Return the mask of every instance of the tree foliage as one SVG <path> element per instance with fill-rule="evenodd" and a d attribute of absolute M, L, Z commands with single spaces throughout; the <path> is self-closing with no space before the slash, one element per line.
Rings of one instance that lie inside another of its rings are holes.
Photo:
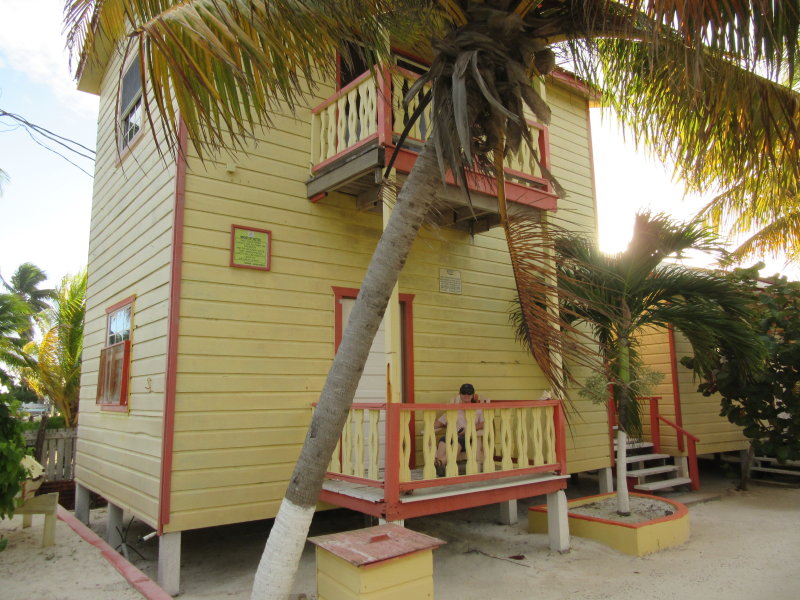
<path fill-rule="evenodd" d="M 20 490 L 20 483 L 25 478 L 26 473 L 20 462 L 25 454 L 25 444 L 22 436 L 20 424 L 13 414 L 12 408 L 8 401 L 8 397 L 4 394 L 0 394 L 0 519 L 12 516 L 15 508 L 15 502 L 14 498 Z"/>
<path fill-rule="evenodd" d="M 739 359 L 738 375 L 742 381 L 758 370 L 764 352 L 748 326 L 749 308 L 748 299 L 731 281 L 708 271 L 693 269 L 672 261 L 692 250 L 713 253 L 720 251 L 716 238 L 709 230 L 694 223 L 675 223 L 665 215 L 637 214 L 632 239 L 625 252 L 613 255 L 603 254 L 591 238 L 564 231 L 555 231 L 548 237 L 530 240 L 533 245 L 552 246 L 554 252 L 553 271 L 549 276 L 553 283 L 552 296 L 559 299 L 561 349 L 568 362 L 586 364 L 602 371 L 612 387 L 621 426 L 634 435 L 642 429 L 636 402 L 632 402 L 644 372 L 638 349 L 640 337 L 650 327 L 675 327 L 686 336 L 695 354 L 695 369 L 699 374 L 715 364 L 718 346 L 725 341 Z M 521 319 L 518 307 L 512 315 L 521 340 L 528 339 L 527 322 Z M 588 349 L 594 343 L 599 344 L 599 363 L 587 363 Z M 578 324 L 586 325 L 593 335 L 587 336 Z M 521 288 L 520 296 L 526 295 L 526 288 Z"/>
<path fill-rule="evenodd" d="M 22 367 L 25 363 L 22 348 L 26 342 L 24 335 L 29 326 L 30 309 L 20 298 L 13 294 L 0 294 L 0 383 L 8 386 L 13 385 L 13 369 Z"/>
<path fill-rule="evenodd" d="M 87 274 L 85 270 L 77 275 L 64 277 L 55 292 L 51 306 L 37 315 L 37 321 L 42 334 L 42 339 L 28 343 L 24 349 L 30 359 L 30 364 L 21 370 L 22 380 L 42 399 L 50 399 L 65 419 L 68 427 L 77 425 L 85 309 Z"/>
<path fill-rule="evenodd" d="M 53 296 L 54 290 L 50 288 L 42 288 L 38 287 L 47 279 L 46 273 L 33 263 L 27 262 L 18 266 L 8 282 L 2 280 L 3 285 L 9 293 L 14 295 L 26 305 L 30 324 L 22 333 L 23 337 L 29 341 L 33 338 L 34 315 L 41 312 L 48 306 L 48 302 Z"/>
<path fill-rule="evenodd" d="M 751 440 L 756 453 L 777 458 L 781 461 L 800 460 L 800 282 L 790 282 L 785 277 L 775 276 L 758 280 L 758 269 L 764 266 L 760 264 L 748 269 L 736 269 L 728 278 L 748 291 L 754 317 L 751 322 L 766 352 L 766 367 L 754 380 L 743 383 L 738 376 L 742 365 L 735 348 L 728 344 L 722 345 L 713 368 L 705 370 L 706 379 L 698 388 L 704 395 L 721 394 L 721 416 L 727 417 L 730 422 L 743 428 L 744 435 Z M 684 364 L 695 367 L 693 360 L 683 359 Z"/>
<path fill-rule="evenodd" d="M 591 347 L 599 346 L 599 359 L 594 366 L 614 403 L 617 416 L 617 490 L 618 512 L 624 515 L 630 512 L 625 476 L 626 469 L 625 450 L 628 435 L 639 437 L 642 429 L 640 406 L 636 398 L 648 376 L 638 350 L 640 339 L 647 329 L 673 327 L 681 331 L 691 343 L 697 369 L 707 368 L 715 358 L 718 346 L 724 341 L 740 359 L 738 375 L 744 381 L 760 364 L 762 350 L 747 322 L 749 315 L 746 296 L 739 292 L 733 283 L 712 273 L 691 269 L 669 261 L 690 250 L 714 251 L 715 239 L 709 230 L 692 223 L 677 223 L 662 215 L 639 214 L 636 218 L 633 237 L 626 251 L 615 255 L 602 254 L 593 240 L 568 232 L 554 232 L 550 239 L 531 239 L 531 245 L 553 247 L 552 271 L 543 278 L 553 282 L 553 289 L 545 297 L 556 298 L 559 304 L 559 353 L 566 365 L 591 364 Z M 511 320 L 518 325 L 518 337 L 528 343 L 531 318 L 523 318 L 525 307 L 543 304 L 540 289 L 521 286 L 518 290 L 520 299 Z M 587 383 L 597 388 L 597 378 Z"/>

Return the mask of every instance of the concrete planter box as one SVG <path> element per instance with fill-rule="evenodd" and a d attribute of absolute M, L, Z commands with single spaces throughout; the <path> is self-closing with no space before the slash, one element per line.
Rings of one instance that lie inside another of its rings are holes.
<path fill-rule="evenodd" d="M 641 494 L 631 493 L 631 497 L 638 497 L 657 500 L 671 506 L 674 510 L 673 515 L 638 523 L 626 523 L 568 512 L 569 529 L 571 535 L 595 540 L 627 554 L 641 556 L 684 543 L 689 537 L 688 507 L 680 503 L 663 498 Z M 533 533 L 547 533 L 547 505 L 542 505 L 529 508 L 529 531 Z M 570 508 L 592 503 L 616 495 L 613 493 L 581 498 L 569 501 L 568 506 Z"/>

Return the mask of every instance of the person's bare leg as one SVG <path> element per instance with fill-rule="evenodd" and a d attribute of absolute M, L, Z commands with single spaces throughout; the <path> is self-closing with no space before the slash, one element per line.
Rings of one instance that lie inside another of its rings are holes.
<path fill-rule="evenodd" d="M 446 445 L 444 441 L 439 441 L 437 447 L 436 456 L 435 454 L 436 461 L 443 465 L 447 465 L 447 458 Z"/>

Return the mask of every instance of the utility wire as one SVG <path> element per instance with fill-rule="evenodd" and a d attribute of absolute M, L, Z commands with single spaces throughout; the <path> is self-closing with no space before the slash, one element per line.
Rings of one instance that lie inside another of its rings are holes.
<path fill-rule="evenodd" d="M 94 150 L 66 137 L 57 134 L 45 128 L 30 122 L 19 115 L 0 109 L 0 119 L 8 118 L 15 122 L 15 128 L 23 127 L 34 142 L 46 149 L 56 154 L 91 177 L 90 173 L 68 157 L 69 153 L 94 162 L 96 154 Z M 59 146 L 64 150 L 59 150 Z"/>

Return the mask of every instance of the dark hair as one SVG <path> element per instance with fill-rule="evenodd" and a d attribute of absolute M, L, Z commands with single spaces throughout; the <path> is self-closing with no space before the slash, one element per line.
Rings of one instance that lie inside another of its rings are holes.
<path fill-rule="evenodd" d="M 459 390 L 459 394 L 466 395 L 473 395 L 475 392 L 474 386 L 468 383 L 466 383 L 462 385 L 461 386 Z"/>

